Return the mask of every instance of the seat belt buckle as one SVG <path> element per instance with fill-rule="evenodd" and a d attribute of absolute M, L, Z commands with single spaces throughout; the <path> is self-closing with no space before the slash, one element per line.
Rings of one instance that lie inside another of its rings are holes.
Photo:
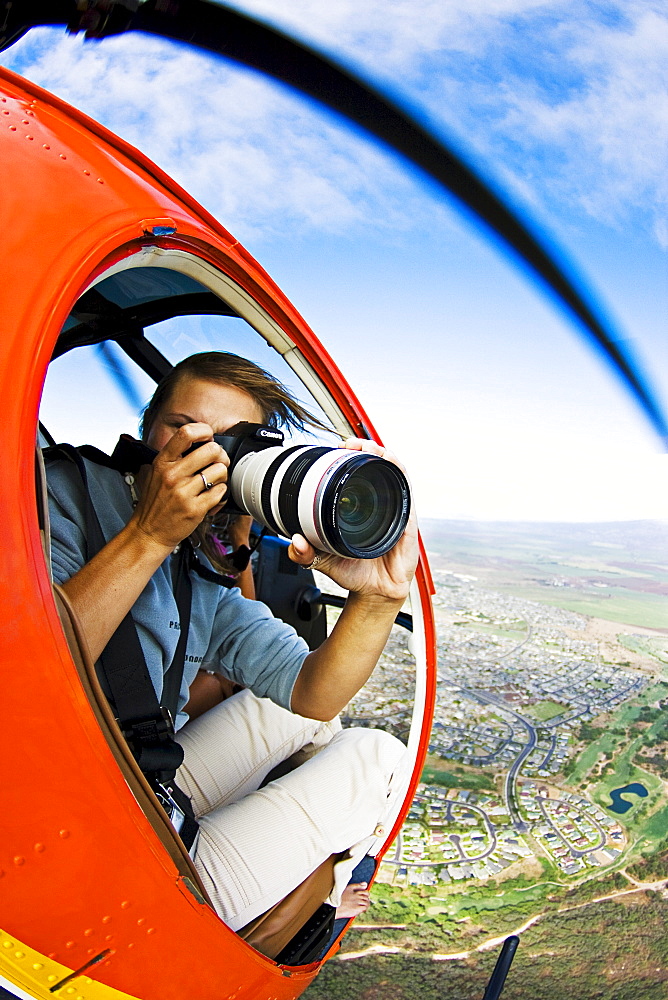
<path fill-rule="evenodd" d="M 171 740 L 174 735 L 175 731 L 172 715 L 167 707 L 161 706 L 159 715 L 126 721 L 123 731 L 126 740 L 132 744 L 143 746 L 158 746 Z"/>

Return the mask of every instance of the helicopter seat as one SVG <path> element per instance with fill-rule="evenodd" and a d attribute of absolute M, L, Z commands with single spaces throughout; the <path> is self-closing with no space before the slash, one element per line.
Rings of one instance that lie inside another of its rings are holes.
<path fill-rule="evenodd" d="M 333 854 L 328 858 L 298 886 L 279 902 L 237 932 L 245 940 L 257 950 L 281 964 L 292 965 L 305 964 L 316 960 L 330 940 L 335 918 L 335 908 L 325 902 L 334 887 L 334 865 L 347 856 L 348 852 L 342 854 Z"/>

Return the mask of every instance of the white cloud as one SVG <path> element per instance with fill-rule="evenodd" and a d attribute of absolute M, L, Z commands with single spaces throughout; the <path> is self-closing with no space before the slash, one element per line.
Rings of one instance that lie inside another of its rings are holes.
<path fill-rule="evenodd" d="M 411 228 L 434 212 L 434 205 L 425 208 L 423 196 L 388 158 L 371 145 L 341 128 L 300 99 L 261 78 L 200 53 L 144 36 L 130 35 L 93 44 L 50 30 L 35 32 L 4 57 L 4 62 L 95 118 L 145 152 L 197 198 L 243 241 L 267 239 L 289 226 L 293 234 L 301 228 L 351 234 L 361 225 L 390 233 Z M 447 225 L 447 211 L 442 211 L 442 222 Z"/>
<path fill-rule="evenodd" d="M 585 82 L 562 100 L 549 101 L 537 94 L 506 91 L 508 110 L 502 127 L 534 151 L 540 147 L 560 151 L 563 165 L 547 184 L 560 189 L 560 200 L 577 199 L 585 211 L 598 219 L 617 225 L 626 220 L 630 206 L 648 213 L 657 240 L 665 247 L 666 213 L 668 206 L 668 180 L 665 169 L 668 144 L 668 17 L 643 11 L 631 27 L 622 30 L 584 24 L 564 48 L 564 59 L 581 72 Z"/>
<path fill-rule="evenodd" d="M 573 0 L 421 0 L 367 0 L 363 3 L 346 0 L 283 0 L 278 11 L 273 0 L 245 0 L 239 6 L 253 14 L 272 20 L 365 67 L 375 79 L 383 79 L 398 93 L 407 93 L 487 159 L 494 174 L 523 201 L 535 207 L 541 202 L 554 216 L 579 210 L 609 225 L 625 225 L 630 211 L 640 211 L 648 231 L 659 244 L 666 247 L 668 184 L 665 168 L 668 133 L 668 13 L 663 0 L 613 0 L 603 5 Z"/>
<path fill-rule="evenodd" d="M 282 0 L 278 13 L 274 0 L 246 0 L 239 7 L 271 20 L 355 64 L 420 106 L 484 158 L 505 189 L 549 219 L 593 217 L 610 225 L 625 225 L 631 212 L 639 214 L 653 239 L 666 246 L 668 186 L 664 168 L 668 123 L 668 100 L 665 75 L 668 53 L 668 13 L 657 0 L 618 0 L 602 6 L 575 0 L 360 0 Z M 244 239 L 297 224 L 342 233 L 360 224 L 404 230 L 425 219 L 427 209 L 411 184 L 375 148 L 336 128 L 327 117 L 263 80 L 197 53 L 139 36 L 110 39 L 98 46 L 49 32 L 32 33 L 3 59 L 18 62 L 25 74 L 73 102 L 143 148 Z"/>
<path fill-rule="evenodd" d="M 478 45 L 481 32 L 487 35 L 496 29 L 500 19 L 525 15 L 550 5 L 551 0 L 466 0 L 346 0 L 332 0 L 325 4 L 318 0 L 284 0 L 279 8 L 273 0 L 243 0 L 234 6 L 254 16 L 270 21 L 285 30 L 297 32 L 304 38 L 321 45 L 328 51 L 353 53 L 356 59 L 381 73 L 400 68 L 414 70 L 422 55 L 448 50 L 472 50 Z"/>

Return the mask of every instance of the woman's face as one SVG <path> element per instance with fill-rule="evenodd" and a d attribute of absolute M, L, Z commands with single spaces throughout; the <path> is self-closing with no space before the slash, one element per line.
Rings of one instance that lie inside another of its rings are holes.
<path fill-rule="evenodd" d="M 155 418 L 147 438 L 147 444 L 157 451 L 161 450 L 183 424 L 202 422 L 211 425 L 214 434 L 221 434 L 240 421 L 264 423 L 264 415 L 259 406 L 248 393 L 235 387 L 197 378 L 185 376 L 178 381 L 170 396 Z"/>

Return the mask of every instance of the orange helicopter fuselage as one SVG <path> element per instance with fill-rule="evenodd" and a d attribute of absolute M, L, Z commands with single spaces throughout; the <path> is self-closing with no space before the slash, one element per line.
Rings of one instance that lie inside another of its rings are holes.
<path fill-rule="evenodd" d="M 373 434 L 370 422 L 345 380 L 293 306 L 242 246 L 185 192 L 138 151 L 71 107 L 8 71 L 0 69 L 0 162 L 2 166 L 2 327 L 0 377 L 2 408 L 3 462 L 0 477 L 0 549 L 3 617 L 2 636 L 4 794 L 0 824 L 0 927 L 33 950 L 75 971 L 101 952 L 109 952 L 89 973 L 91 979 L 143 1000 L 237 1000 L 288 1000 L 301 994 L 318 970 L 318 964 L 292 970 L 281 968 L 241 941 L 188 889 L 125 782 L 87 700 L 59 622 L 39 533 L 34 484 L 35 432 L 43 383 L 56 339 L 76 299 L 102 270 L 147 246 L 188 251 L 233 278 L 274 318 L 303 354 L 355 429 Z M 435 663 L 433 626 L 429 610 L 430 579 L 424 557 L 418 575 L 430 666 L 427 706 L 433 705 Z M 409 806 L 429 737 L 430 711 L 425 712 L 418 763 L 403 811 Z M 172 236 L 155 236 L 155 228 L 174 229 Z M 73 996 L 89 995 L 75 980 Z"/>

